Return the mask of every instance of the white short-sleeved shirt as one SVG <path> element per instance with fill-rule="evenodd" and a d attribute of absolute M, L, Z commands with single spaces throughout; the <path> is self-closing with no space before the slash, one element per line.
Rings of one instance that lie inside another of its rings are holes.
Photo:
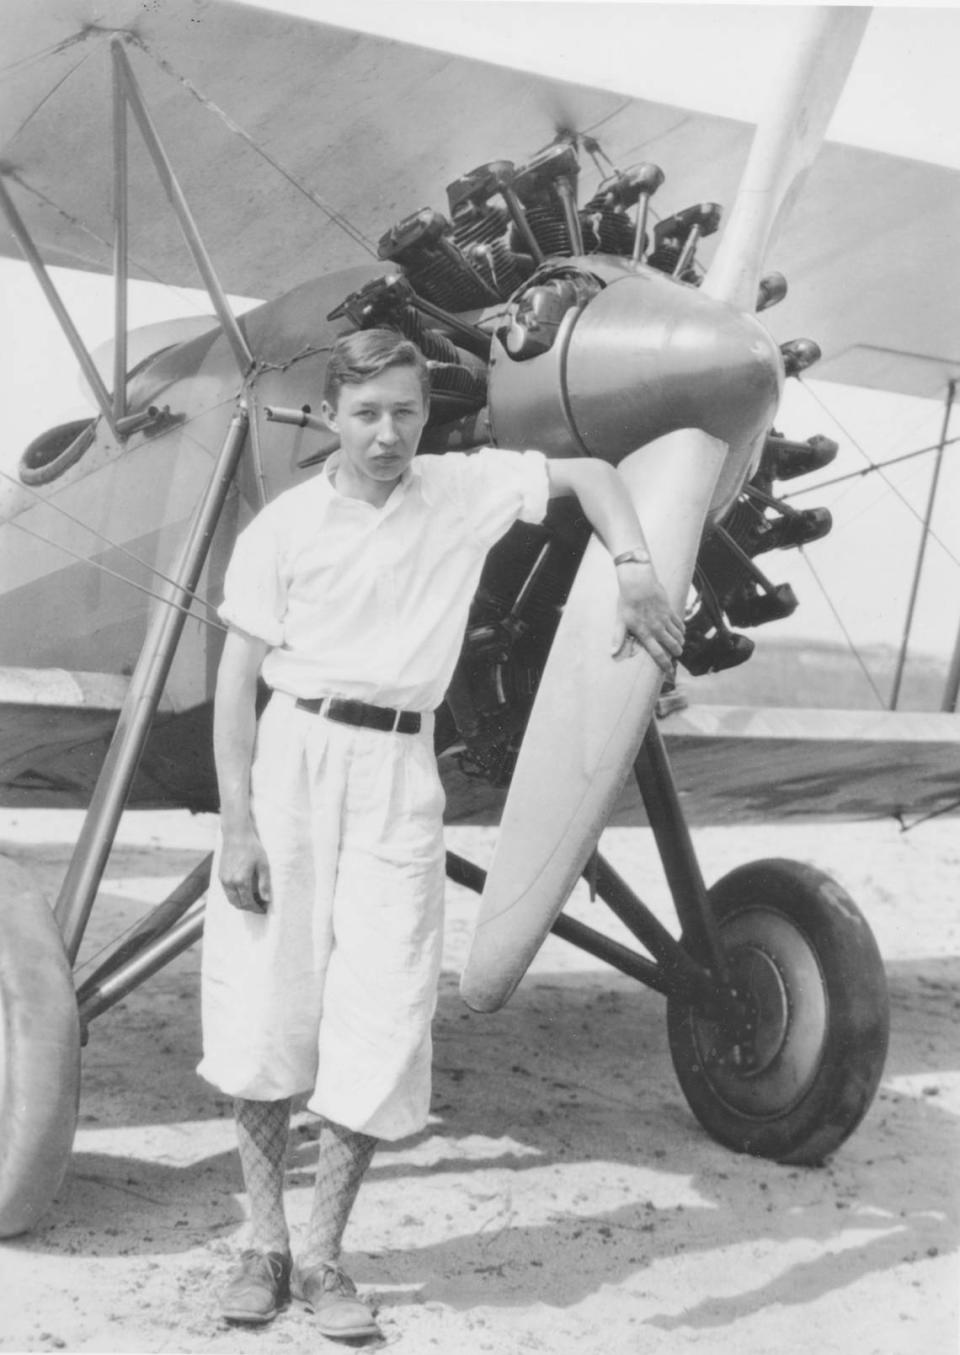
<path fill-rule="evenodd" d="M 268 686 L 299 697 L 337 695 L 424 713 L 441 704 L 459 655 L 469 609 L 488 549 L 517 521 L 542 522 L 549 498 L 549 475 L 543 454 L 486 448 L 476 452 L 417 456 L 381 509 L 338 492 L 325 472 L 285 492 L 264 508 L 239 536 L 226 574 L 221 619 L 270 645 L 261 673 Z"/>

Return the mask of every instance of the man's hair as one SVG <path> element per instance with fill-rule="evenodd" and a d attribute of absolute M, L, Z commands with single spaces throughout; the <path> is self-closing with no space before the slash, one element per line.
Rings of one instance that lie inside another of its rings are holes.
<path fill-rule="evenodd" d="M 382 328 L 373 328 L 356 331 L 340 337 L 333 347 L 326 371 L 323 396 L 335 410 L 344 385 L 360 385 L 374 378 L 391 367 L 411 367 L 419 380 L 425 410 L 429 402 L 430 388 L 428 367 L 424 356 L 416 345 L 394 330 Z"/>

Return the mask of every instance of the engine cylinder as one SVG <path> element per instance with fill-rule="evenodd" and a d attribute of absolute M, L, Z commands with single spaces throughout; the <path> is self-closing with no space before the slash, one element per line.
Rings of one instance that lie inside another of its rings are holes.
<path fill-rule="evenodd" d="M 468 201 L 454 214 L 452 222 L 454 237 L 462 250 L 476 243 L 487 244 L 505 235 L 509 225 L 506 210 L 489 204 L 478 204 Z"/>
<path fill-rule="evenodd" d="M 512 252 L 502 240 L 498 239 L 485 243 L 479 243 L 468 247 L 465 251 L 466 256 L 497 292 L 501 300 L 506 300 L 521 284 L 530 268 L 522 270 L 518 256 Z"/>
<path fill-rule="evenodd" d="M 536 201 L 525 204 L 527 221 L 538 244 L 545 257 L 571 256 L 572 246 L 566 222 L 559 202 L 550 199 L 542 198 Z M 511 237 L 511 249 L 522 249 L 523 243 L 519 236 L 519 232 L 515 231 Z"/>
<path fill-rule="evenodd" d="M 635 225 L 624 210 L 617 208 L 606 208 L 599 213 L 596 223 L 597 246 L 601 252 L 630 256 L 633 249 L 635 230 Z"/>
<path fill-rule="evenodd" d="M 453 238 L 451 224 L 438 213 L 425 209 L 403 220 L 383 236 L 379 243 L 379 256 L 401 264 L 406 270 L 412 285 L 420 296 L 438 306 L 455 311 L 481 307 L 489 303 L 490 297 L 482 279 L 463 256 Z"/>

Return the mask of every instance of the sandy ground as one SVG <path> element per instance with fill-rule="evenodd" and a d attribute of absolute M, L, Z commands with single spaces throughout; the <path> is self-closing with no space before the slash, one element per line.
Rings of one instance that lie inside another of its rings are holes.
<path fill-rule="evenodd" d="M 377 1153 L 346 1238 L 349 1269 L 379 1305 L 386 1344 L 407 1355 L 443 1350 L 489 1355 L 637 1355 L 698 1350 L 708 1355 L 949 1355 L 956 1351 L 960 960 L 960 826 L 943 818 L 903 834 L 892 824 L 701 830 L 695 835 L 708 881 L 746 860 L 777 854 L 812 861 L 834 874 L 865 910 L 885 956 L 892 997 L 892 1044 L 881 1092 L 860 1129 L 823 1169 L 794 1169 L 728 1153 L 703 1133 L 683 1100 L 669 1060 L 662 999 L 551 937 L 512 1003 L 497 1016 L 478 1017 L 462 1007 L 455 986 L 474 908 L 473 896 L 451 886 L 447 954 L 437 1025 L 434 1115 L 422 1136 Z M 36 1233 L 0 1246 L 0 1350 L 310 1352 L 326 1347 L 305 1311 L 295 1306 L 258 1333 L 226 1328 L 215 1317 L 214 1297 L 241 1243 L 244 1208 L 228 1104 L 198 1080 L 198 954 L 192 951 L 96 1021 L 85 1056 L 80 1124 L 69 1178 Z M 83 951 L 89 956 L 173 886 L 207 846 L 212 824 L 183 814 L 142 814 L 123 827 Z M 56 892 L 79 822 L 75 813 L 0 814 L 0 870 L 11 883 L 24 870 L 49 898 Z M 604 850 L 644 897 L 667 917 L 666 891 L 646 829 L 608 832 Z M 308 1216 L 314 1143 L 310 1116 L 296 1117 L 289 1164 L 289 1213 L 296 1230 Z M 492 830 L 460 828 L 449 832 L 449 845 L 482 863 L 490 856 Z M 602 906 L 578 896 L 573 911 L 616 935 L 616 925 Z"/>

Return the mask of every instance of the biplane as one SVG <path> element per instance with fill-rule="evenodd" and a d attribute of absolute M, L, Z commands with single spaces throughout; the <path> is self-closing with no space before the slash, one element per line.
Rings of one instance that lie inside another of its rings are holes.
<path fill-rule="evenodd" d="M 688 616 L 683 666 L 693 676 L 743 663 L 753 647 L 743 630 L 789 614 L 796 600 L 758 566 L 757 556 L 817 541 L 831 526 L 825 510 L 790 508 L 777 485 L 826 464 L 836 448 L 821 436 L 795 441 L 774 428 L 782 382 L 822 356 L 842 379 L 953 380 L 956 365 L 896 363 L 897 353 L 924 352 L 924 334 L 902 332 L 865 283 L 889 264 L 889 237 L 873 230 L 879 203 L 921 259 L 940 245 L 955 200 L 935 169 L 829 146 L 806 182 L 868 12 L 815 10 L 753 141 L 743 126 L 228 3 L 51 0 L 42 7 L 15 0 L 3 8 L 5 64 L 0 76 L 2 249 L 29 261 L 96 399 L 96 416 L 55 426 L 32 442 L 0 482 L 1 792 L 4 804 L 86 806 L 86 817 L 54 909 L 3 898 L 0 1236 L 29 1229 L 55 1195 L 70 1156 L 79 1090 L 81 1045 L 91 1021 L 200 937 L 209 858 L 75 987 L 72 971 L 122 811 L 138 805 L 217 809 L 209 732 L 212 689 L 223 633 L 214 612 L 235 533 L 274 495 L 316 473 L 337 442 L 315 413 L 329 344 L 351 328 L 389 324 L 418 342 L 431 363 L 431 413 L 421 452 L 438 455 L 491 443 L 612 460 L 632 490 L 671 602 Z M 452 818 L 503 811 L 491 872 L 450 853 L 448 874 L 483 895 L 462 994 L 479 1010 L 504 1003 L 549 929 L 667 996 L 669 1046 L 683 1092 L 706 1130 L 732 1148 L 792 1162 L 817 1162 L 843 1142 L 867 1111 L 884 1067 L 888 1017 L 882 962 L 866 921 L 837 884 L 810 866 L 779 860 L 748 863 L 706 889 L 678 786 L 737 813 L 935 806 L 955 791 L 960 740 L 953 717 L 679 710 L 645 656 L 615 663 L 608 655 L 613 573 L 577 513 L 559 502 L 542 528 L 517 526 L 490 555 L 436 733 Z M 599 834 L 612 816 L 639 813 L 638 792 L 661 854 L 681 925 L 676 938 L 598 852 Z M 107 369 L 88 352 L 49 276 L 50 264 L 115 274 L 115 335 Z M 128 280 L 192 281 L 199 272 L 213 315 L 128 334 Z M 642 955 L 561 913 L 581 873 L 645 949 Z M 923 264 L 911 277 L 934 327 L 957 285 Z M 773 242 L 797 289 L 766 267 Z M 238 318 L 229 294 L 268 298 Z M 913 220 L 910 197 L 931 207 Z"/>

